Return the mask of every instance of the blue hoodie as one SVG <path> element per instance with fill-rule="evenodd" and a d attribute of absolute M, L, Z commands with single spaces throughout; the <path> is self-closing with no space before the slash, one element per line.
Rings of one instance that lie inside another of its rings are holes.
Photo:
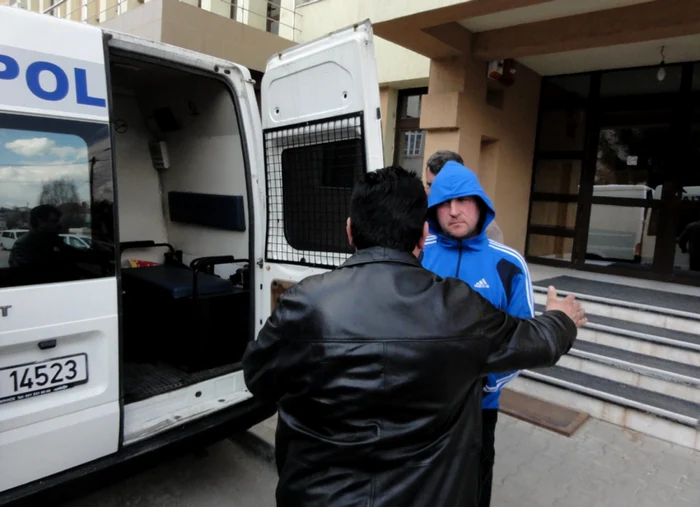
<path fill-rule="evenodd" d="M 428 218 L 431 234 L 427 239 L 421 262 L 425 268 L 443 277 L 455 277 L 461 279 L 496 307 L 516 317 L 523 318 L 534 318 L 534 299 L 530 277 L 526 262 L 518 252 L 487 238 L 485 230 L 495 217 L 494 207 L 473 172 L 457 162 L 448 162 L 434 179 L 428 201 L 429 210 Z M 468 239 L 458 240 L 444 234 L 436 218 L 437 205 L 452 199 L 471 196 L 481 199 L 482 227 L 478 235 Z M 502 374 L 489 374 L 485 387 L 482 405 L 483 409 L 498 409 L 501 389 L 518 375 L 518 371 Z"/>

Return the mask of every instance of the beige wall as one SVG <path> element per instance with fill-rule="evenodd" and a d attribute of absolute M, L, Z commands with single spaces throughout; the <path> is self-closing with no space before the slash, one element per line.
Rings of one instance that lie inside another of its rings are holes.
<path fill-rule="evenodd" d="M 291 41 L 204 10 L 177 0 L 152 0 L 131 11 L 111 19 L 102 25 L 108 28 L 167 43 L 231 61 L 259 71 L 264 71 L 268 58 L 274 54 L 295 44 Z"/>
<path fill-rule="evenodd" d="M 156 41 L 162 41 L 162 22 L 163 0 L 151 0 L 151 1 L 129 10 L 125 13 L 102 23 L 103 27 L 113 30 L 126 33 Z"/>
<path fill-rule="evenodd" d="M 228 60 L 258 71 L 264 71 L 267 59 L 275 53 L 294 45 L 291 41 L 266 32 L 183 3 L 176 0 L 159 0 L 164 2 L 162 40 L 168 43 Z"/>
<path fill-rule="evenodd" d="M 296 41 L 303 42 L 314 39 L 335 30 L 339 29 L 368 18 L 375 22 L 374 12 L 383 10 L 378 6 L 387 0 L 321 0 L 297 7 L 298 20 L 300 31 L 296 32 Z M 417 87 L 427 85 L 430 65 L 429 59 L 378 37 L 375 41 L 378 74 L 380 85 L 392 85 L 399 88 Z M 425 5 L 445 3 L 438 0 L 420 0 Z M 403 7 L 395 11 L 392 17 L 396 17 L 403 14 Z"/>
<path fill-rule="evenodd" d="M 438 149 L 449 149 L 461 153 L 466 165 L 477 173 L 485 189 L 493 200 L 497 213 L 497 222 L 503 231 L 506 243 L 522 252 L 525 245 L 532 169 L 539 99 L 540 76 L 524 66 L 518 66 L 516 81 L 512 87 L 503 90 L 502 108 L 487 104 L 488 81 L 486 75 L 486 64 L 466 57 L 432 62 L 429 94 L 424 97 L 421 118 L 421 127 L 427 129 L 426 157 Z"/>
<path fill-rule="evenodd" d="M 77 21 L 85 21 L 90 24 L 109 23 L 108 28 L 121 29 L 115 27 L 139 27 L 139 34 L 149 38 L 156 33 L 160 33 L 160 28 L 147 27 L 146 20 L 133 19 L 111 23 L 119 17 L 142 7 L 146 4 L 153 3 L 162 4 L 157 0 L 87 0 L 86 10 L 82 8 L 82 0 L 69 0 L 54 10 L 56 16 Z M 227 19 L 232 19 L 263 31 L 267 29 L 267 7 L 269 0 L 237 0 L 237 7 L 232 16 L 232 0 L 179 0 L 179 2 L 198 8 L 201 1 L 201 9 Z M 295 37 L 295 33 L 299 32 L 297 15 L 294 10 L 294 0 L 280 0 L 281 8 L 278 36 L 293 41 Z M 20 0 L 28 9 L 37 12 L 44 12 L 50 5 L 50 0 Z M 9 4 L 9 0 L 0 0 L 0 5 Z M 147 13 L 143 11 L 138 11 L 139 17 Z M 135 31 L 127 30 L 136 35 Z"/>

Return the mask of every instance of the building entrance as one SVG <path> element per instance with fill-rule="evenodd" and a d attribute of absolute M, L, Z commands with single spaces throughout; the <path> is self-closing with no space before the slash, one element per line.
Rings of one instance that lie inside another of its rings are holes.
<path fill-rule="evenodd" d="M 697 263 L 700 221 L 700 65 L 688 63 L 664 67 L 661 73 L 658 67 L 611 71 L 547 78 L 543 80 L 536 152 L 534 164 L 526 254 L 532 261 L 624 275 L 700 285 L 700 267 Z"/>

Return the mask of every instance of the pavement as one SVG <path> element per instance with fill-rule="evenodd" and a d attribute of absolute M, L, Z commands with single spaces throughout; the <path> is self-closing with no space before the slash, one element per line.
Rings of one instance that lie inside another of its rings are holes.
<path fill-rule="evenodd" d="M 114 483 L 102 489 L 60 505 L 60 507 L 274 507 L 277 474 L 269 462 L 233 438 L 225 440 L 194 453 L 183 454 L 137 474 Z"/>
<path fill-rule="evenodd" d="M 514 418 L 501 414 L 497 428 L 496 446 L 497 450 L 492 507 L 696 507 L 700 505 L 700 452 L 659 440 L 591 418 L 570 439 Z M 271 443 L 276 422 L 273 418 L 252 429 L 253 441 L 233 438 L 209 447 L 206 455 L 184 455 L 61 506 L 73 507 L 273 507 L 277 476 L 272 463 Z"/>
<path fill-rule="evenodd" d="M 513 418 L 499 415 L 496 442 L 497 452 L 492 507 L 659 507 L 696 507 L 700 505 L 700 452 L 663 441 L 591 418 L 570 439 Z"/>

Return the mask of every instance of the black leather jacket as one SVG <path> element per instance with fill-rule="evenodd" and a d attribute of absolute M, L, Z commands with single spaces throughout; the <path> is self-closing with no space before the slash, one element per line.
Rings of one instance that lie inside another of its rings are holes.
<path fill-rule="evenodd" d="M 278 475 L 277 501 L 279 506 L 447 507 L 476 505 L 481 427 L 481 377 L 490 372 L 503 372 L 554 364 L 571 346 L 578 332 L 572 321 L 561 312 L 549 312 L 533 320 L 519 320 L 496 309 L 459 279 L 441 279 L 421 267 L 414 255 L 380 248 L 361 250 L 335 271 L 305 279 L 285 293 L 256 340 L 249 345 L 243 360 L 245 380 L 253 395 L 278 403 L 279 419 L 276 440 Z"/>

